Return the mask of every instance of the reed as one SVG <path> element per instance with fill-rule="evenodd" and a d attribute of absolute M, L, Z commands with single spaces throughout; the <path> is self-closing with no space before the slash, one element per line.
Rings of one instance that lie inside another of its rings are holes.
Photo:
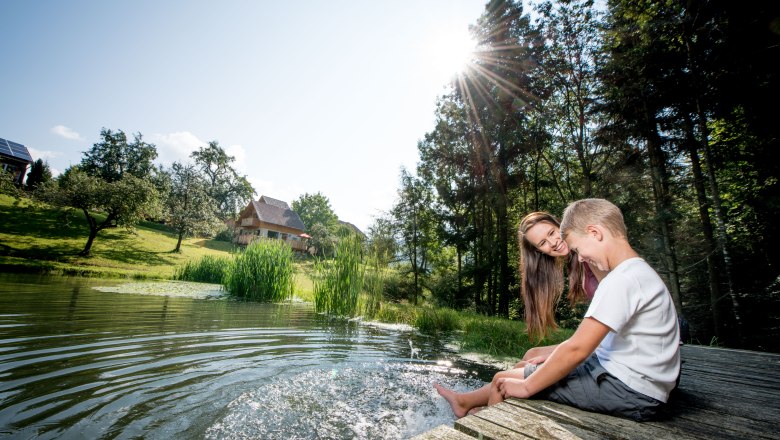
<path fill-rule="evenodd" d="M 353 234 L 341 238 L 337 246 L 334 258 L 330 260 L 323 260 L 315 262 L 314 287 L 315 309 L 318 313 L 322 312 L 332 315 L 355 317 L 359 311 L 358 304 L 360 294 L 363 288 L 363 280 L 366 267 L 361 263 L 362 243 L 357 235 Z"/>
<path fill-rule="evenodd" d="M 223 285 L 230 295 L 242 299 L 260 301 L 283 301 L 291 298 L 293 292 L 294 278 L 292 249 L 281 241 L 273 240 L 259 240 L 251 243 L 243 252 L 236 255 L 233 263 L 225 278 Z"/>
<path fill-rule="evenodd" d="M 363 293 L 360 298 L 360 309 L 363 316 L 369 319 L 374 317 L 378 312 L 380 308 L 384 290 L 387 269 L 381 267 L 378 258 L 373 258 L 370 267 L 365 271 L 363 283 Z"/>
<path fill-rule="evenodd" d="M 175 271 L 173 278 L 177 280 L 222 284 L 226 275 L 233 263 L 232 258 L 225 256 L 205 255 L 198 259 L 186 261 L 183 265 L 178 266 Z"/>

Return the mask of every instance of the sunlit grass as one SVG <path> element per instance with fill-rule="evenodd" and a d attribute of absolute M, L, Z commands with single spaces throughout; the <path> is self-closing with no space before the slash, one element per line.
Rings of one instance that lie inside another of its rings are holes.
<path fill-rule="evenodd" d="M 357 235 L 351 235 L 340 240 L 337 246 L 335 259 L 319 261 L 315 264 L 314 285 L 314 302 L 316 311 L 332 315 L 354 317 L 359 311 L 359 300 L 363 287 L 365 268 L 361 261 L 362 245 Z"/>
<path fill-rule="evenodd" d="M 177 267 L 174 275 L 174 279 L 179 280 L 191 281 L 209 283 L 222 284 L 233 263 L 233 258 L 227 256 L 205 255 L 198 259 L 192 259 Z"/>
<path fill-rule="evenodd" d="M 230 243 L 199 238 L 184 239 L 181 254 L 171 252 L 175 247 L 177 238 L 173 233 L 163 231 L 160 225 L 143 223 L 131 231 L 119 227 L 101 231 L 95 240 L 90 257 L 81 257 L 76 254 L 83 249 L 88 237 L 88 229 L 83 214 L 73 210 L 68 216 L 63 215 L 63 211 L 46 206 L 37 206 L 24 199 L 17 201 L 9 197 L 0 195 L 0 267 L 4 271 L 24 272 L 45 272 L 57 274 L 102 277 L 122 277 L 170 279 L 176 268 L 192 259 L 197 259 L 206 255 L 227 256 L 233 247 Z"/>
<path fill-rule="evenodd" d="M 224 287 L 232 296 L 244 299 L 260 301 L 283 301 L 291 298 L 293 291 L 293 262 L 292 249 L 286 244 L 278 240 L 259 240 L 253 242 L 242 252 L 236 254 L 233 261 L 230 265 L 224 280 Z"/>

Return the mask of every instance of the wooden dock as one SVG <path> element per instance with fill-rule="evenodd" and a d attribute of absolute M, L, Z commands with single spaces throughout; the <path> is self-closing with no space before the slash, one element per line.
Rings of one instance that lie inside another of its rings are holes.
<path fill-rule="evenodd" d="M 582 411 L 571 407 L 546 401 L 511 399 L 455 421 L 454 427 L 443 425 L 429 432 L 416 436 L 413 440 L 449 439 L 454 440 L 487 439 L 780 439 L 780 355 L 776 354 L 700 346 L 684 345 L 682 349 L 682 374 L 679 388 L 672 395 L 664 415 L 657 421 L 640 423 L 616 417 Z"/>

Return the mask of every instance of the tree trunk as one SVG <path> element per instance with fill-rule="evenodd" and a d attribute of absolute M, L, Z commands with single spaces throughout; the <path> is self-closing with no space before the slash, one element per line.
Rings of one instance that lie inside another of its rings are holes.
<path fill-rule="evenodd" d="M 667 271 L 670 292 L 678 315 L 682 316 L 682 304 L 676 254 L 671 221 L 669 217 L 672 212 L 668 187 L 665 155 L 662 149 L 660 137 L 657 131 L 657 126 L 654 114 L 648 109 L 646 114 L 647 120 L 647 148 L 650 161 L 651 176 L 656 214 L 656 222 L 660 230 L 662 243 L 661 256 Z"/>
<path fill-rule="evenodd" d="M 718 278 L 718 270 L 716 258 L 717 246 L 714 235 L 709 210 L 710 205 L 707 198 L 698 149 L 698 144 L 695 139 L 691 121 L 687 119 L 687 127 L 689 140 L 686 144 L 691 162 L 691 170 L 693 174 L 693 180 L 696 193 L 702 232 L 705 238 L 705 246 L 710 298 L 710 304 L 712 312 L 713 335 L 720 340 L 720 331 L 722 324 L 722 320 L 719 306 L 720 292 Z"/>
<path fill-rule="evenodd" d="M 86 209 L 82 209 L 88 223 L 90 232 L 87 242 L 84 248 L 78 255 L 86 257 L 90 255 L 91 247 L 97 234 L 99 230 L 96 221 L 94 217 L 92 217 Z"/>
<path fill-rule="evenodd" d="M 709 142 L 709 133 L 706 123 L 706 118 L 701 109 L 699 109 L 699 122 L 702 133 L 702 143 L 705 153 L 705 159 L 707 163 L 707 172 L 713 204 L 713 211 L 715 215 L 717 227 L 717 240 L 720 251 L 723 257 L 724 267 L 723 271 L 727 281 L 728 294 L 731 299 L 733 312 L 736 326 L 737 336 L 741 343 L 741 332 L 742 326 L 739 303 L 736 293 L 733 287 L 733 282 L 731 272 L 732 263 L 728 248 L 728 236 L 726 230 L 724 217 L 722 211 L 718 185 L 715 175 L 714 167 L 714 163 Z"/>
<path fill-rule="evenodd" d="M 174 252 L 178 253 L 181 252 L 180 249 L 184 233 L 184 231 L 182 230 L 180 230 L 178 235 L 178 239 Z"/>

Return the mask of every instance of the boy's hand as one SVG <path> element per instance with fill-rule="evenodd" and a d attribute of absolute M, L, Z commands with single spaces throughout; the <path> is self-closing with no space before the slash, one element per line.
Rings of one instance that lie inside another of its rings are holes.
<path fill-rule="evenodd" d="M 510 378 L 499 378 L 497 381 L 498 390 L 504 399 L 511 397 L 516 397 L 525 399 L 530 397 L 530 394 L 525 386 L 525 380 Z"/>

